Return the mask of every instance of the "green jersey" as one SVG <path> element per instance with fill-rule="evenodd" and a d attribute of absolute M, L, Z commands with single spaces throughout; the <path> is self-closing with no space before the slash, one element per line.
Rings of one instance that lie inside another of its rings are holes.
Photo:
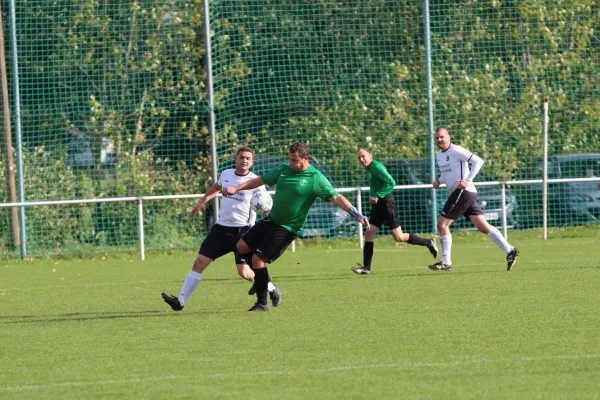
<path fill-rule="evenodd" d="M 396 183 L 383 164 L 375 160 L 372 160 L 371 164 L 366 167 L 366 174 L 370 189 L 370 197 L 380 199 L 391 193 Z"/>
<path fill-rule="evenodd" d="M 328 180 L 319 170 L 312 166 L 303 171 L 295 171 L 287 164 L 283 164 L 261 176 L 262 180 L 268 185 L 272 186 L 277 185 L 272 208 L 267 219 L 282 226 L 291 232 L 298 235 L 303 228 L 310 208 L 317 196 L 325 200 L 338 195 Z"/>

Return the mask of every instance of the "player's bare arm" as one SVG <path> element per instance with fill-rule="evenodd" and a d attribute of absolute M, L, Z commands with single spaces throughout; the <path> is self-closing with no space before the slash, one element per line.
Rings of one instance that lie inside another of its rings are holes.
<path fill-rule="evenodd" d="M 223 196 L 227 197 L 232 195 L 236 193 L 241 190 L 245 190 L 254 189 L 259 187 L 265 184 L 261 177 L 257 177 L 252 179 L 238 185 L 234 186 L 227 187 L 222 189 Z"/>
<path fill-rule="evenodd" d="M 440 187 L 441 183 L 439 179 L 439 178 L 435 180 L 432 184 L 432 185 L 434 189 L 438 189 Z"/>
<path fill-rule="evenodd" d="M 209 201 L 213 199 L 220 192 L 222 188 L 216 183 L 211 185 L 205 194 L 196 205 L 195 205 L 190 214 L 191 217 L 195 217 L 198 213 L 198 211 L 204 209 L 204 205 Z"/>
<path fill-rule="evenodd" d="M 369 231 L 370 225 L 367 217 L 363 215 L 354 207 L 352 205 L 343 195 L 339 194 L 330 198 L 328 200 L 338 207 L 345 211 L 352 216 L 359 222 L 363 225 L 367 227 Z"/>

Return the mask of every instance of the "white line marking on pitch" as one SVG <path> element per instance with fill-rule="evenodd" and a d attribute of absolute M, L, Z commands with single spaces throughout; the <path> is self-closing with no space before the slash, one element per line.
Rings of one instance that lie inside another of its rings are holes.
<path fill-rule="evenodd" d="M 306 370 L 287 370 L 219 373 L 213 374 L 204 374 L 202 379 L 214 378 L 267 375 L 283 375 L 305 373 L 322 373 L 352 370 L 377 369 L 413 369 L 433 367 L 448 367 L 464 365 L 489 364 L 495 364 L 515 362 L 526 362 L 550 360 L 565 360 L 594 359 L 600 356 L 597 354 L 585 354 L 581 355 L 571 355 L 540 357 L 528 357 L 492 359 L 487 358 L 464 361 L 458 361 L 446 363 L 441 362 L 427 363 L 398 363 L 350 366 L 335 366 L 327 368 L 312 369 Z M 97 385 L 129 384 L 133 383 L 152 382 L 168 380 L 192 379 L 196 376 L 182 375 L 170 375 L 166 376 L 112 380 L 106 380 L 82 382 L 67 382 L 51 383 L 39 385 L 29 385 L 0 387 L 0 391 L 22 392 L 26 391 L 45 390 L 54 388 L 69 387 L 81 387 Z"/>

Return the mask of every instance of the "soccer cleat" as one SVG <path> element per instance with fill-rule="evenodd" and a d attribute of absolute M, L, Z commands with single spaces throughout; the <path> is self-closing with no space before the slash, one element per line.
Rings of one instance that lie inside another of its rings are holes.
<path fill-rule="evenodd" d="M 517 248 L 513 246 L 513 248 L 508 254 L 506 257 L 507 263 L 507 271 L 513 270 L 512 269 L 516 263 L 518 256 L 519 252 Z"/>
<path fill-rule="evenodd" d="M 254 282 L 253 282 L 251 287 L 248 291 L 248 295 L 255 295 L 256 293 L 256 287 Z"/>
<path fill-rule="evenodd" d="M 351 269 L 354 273 L 359 274 L 369 274 L 371 273 L 370 269 L 368 269 L 363 266 L 357 263 L 358 267 L 351 267 Z"/>
<path fill-rule="evenodd" d="M 270 307 L 268 305 L 264 305 L 257 303 L 249 309 L 248 312 L 265 312 L 270 311 Z"/>
<path fill-rule="evenodd" d="M 431 238 L 430 240 L 430 244 L 427 247 L 429 251 L 435 259 L 436 258 L 437 258 L 438 253 L 438 249 L 437 247 L 435 238 Z"/>
<path fill-rule="evenodd" d="M 282 300 L 281 295 L 281 289 L 278 287 L 276 287 L 273 291 L 269 292 L 269 294 L 273 307 L 278 307 L 281 303 Z"/>
<path fill-rule="evenodd" d="M 449 271 L 452 269 L 452 265 L 450 264 L 448 264 L 442 261 L 439 261 L 427 267 L 431 270 L 438 271 Z"/>
<path fill-rule="evenodd" d="M 185 307 L 180 304 L 180 303 L 177 297 L 176 297 L 172 295 L 167 295 L 167 294 L 163 292 L 162 295 L 163 300 L 174 310 L 172 311 L 180 311 Z"/>
<path fill-rule="evenodd" d="M 256 290 L 255 283 L 253 282 L 251 287 L 248 292 L 248 295 L 254 295 L 256 294 Z M 272 282 L 272 277 L 269 273 L 268 278 L 269 276 L 269 282 Z"/>

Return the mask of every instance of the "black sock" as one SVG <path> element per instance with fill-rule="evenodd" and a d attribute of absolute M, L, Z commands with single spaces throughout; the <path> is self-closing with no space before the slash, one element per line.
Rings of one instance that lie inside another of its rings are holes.
<path fill-rule="evenodd" d="M 257 304 L 267 305 L 267 295 L 268 293 L 267 288 L 269 280 L 269 276 L 267 268 L 263 268 L 255 269 L 255 284 L 257 300 Z"/>
<path fill-rule="evenodd" d="M 430 240 L 429 239 L 425 239 L 415 235 L 411 234 L 409 234 L 409 238 L 407 242 L 410 244 L 415 245 L 425 246 L 429 246 L 430 242 Z"/>
<path fill-rule="evenodd" d="M 375 242 L 370 242 L 366 241 L 364 245 L 363 254 L 363 266 L 368 270 L 372 269 L 371 268 L 371 263 L 373 255 L 374 243 Z"/>

